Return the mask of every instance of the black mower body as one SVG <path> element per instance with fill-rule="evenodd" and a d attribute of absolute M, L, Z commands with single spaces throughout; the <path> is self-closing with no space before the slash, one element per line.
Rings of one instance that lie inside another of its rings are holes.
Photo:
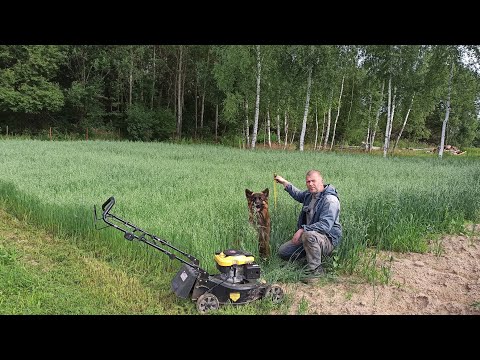
<path fill-rule="evenodd" d="M 190 297 L 195 301 L 206 292 L 208 292 L 216 296 L 220 304 L 224 304 L 228 303 L 235 304 L 244 304 L 258 299 L 264 296 L 268 286 L 255 280 L 250 281 L 246 280 L 241 283 L 233 283 L 225 280 L 222 274 L 201 276 L 198 271 L 186 265 L 183 265 L 173 279 L 171 283 L 172 291 L 178 296 L 184 298 Z"/>

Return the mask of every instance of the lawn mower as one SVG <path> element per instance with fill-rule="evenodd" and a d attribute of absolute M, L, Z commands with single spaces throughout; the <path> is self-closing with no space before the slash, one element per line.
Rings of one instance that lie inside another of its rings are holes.
<path fill-rule="evenodd" d="M 196 308 L 201 313 L 217 310 L 222 304 L 245 304 L 263 298 L 267 298 L 276 303 L 282 302 L 285 293 L 282 288 L 274 283 L 270 285 L 260 279 L 261 270 L 259 265 L 255 263 L 253 255 L 246 251 L 230 249 L 216 252 L 214 257 L 219 274 L 212 275 L 199 266 L 199 260 L 177 248 L 159 237 L 149 233 L 115 215 L 110 212 L 115 203 L 115 199 L 112 195 L 102 206 L 102 218 L 98 218 L 95 204 L 94 211 L 95 228 L 100 231 L 95 222 L 102 219 L 109 225 L 102 228 L 110 226 L 124 233 L 124 238 L 130 241 L 137 240 L 145 243 L 169 256 L 171 260 L 176 259 L 183 264 L 171 282 L 171 289 L 178 296 L 185 299 L 189 297 L 196 302 Z"/>

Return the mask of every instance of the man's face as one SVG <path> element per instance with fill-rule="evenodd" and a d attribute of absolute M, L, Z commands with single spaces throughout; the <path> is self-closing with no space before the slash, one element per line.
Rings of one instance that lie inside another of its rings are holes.
<path fill-rule="evenodd" d="M 306 184 L 309 191 L 311 193 L 319 192 L 323 191 L 323 178 L 316 173 L 313 173 L 313 174 L 306 176 Z"/>

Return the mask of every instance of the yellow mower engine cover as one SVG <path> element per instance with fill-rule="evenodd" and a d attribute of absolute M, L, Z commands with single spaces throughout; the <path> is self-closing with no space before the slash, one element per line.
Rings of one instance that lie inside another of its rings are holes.
<path fill-rule="evenodd" d="M 254 262 L 254 258 L 252 254 L 236 250 L 226 250 L 222 252 L 217 252 L 214 257 L 217 264 L 222 267 L 227 267 L 235 265 L 239 265 L 250 264 Z"/>

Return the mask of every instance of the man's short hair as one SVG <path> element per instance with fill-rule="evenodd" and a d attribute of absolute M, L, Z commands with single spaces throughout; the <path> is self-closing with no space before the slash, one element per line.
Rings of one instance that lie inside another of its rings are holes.
<path fill-rule="evenodd" d="M 323 179 L 323 177 L 320 172 L 320 171 L 313 169 L 311 170 L 309 170 L 306 174 L 306 176 L 310 176 L 314 174 L 318 174 L 320 177 L 321 178 Z"/>

